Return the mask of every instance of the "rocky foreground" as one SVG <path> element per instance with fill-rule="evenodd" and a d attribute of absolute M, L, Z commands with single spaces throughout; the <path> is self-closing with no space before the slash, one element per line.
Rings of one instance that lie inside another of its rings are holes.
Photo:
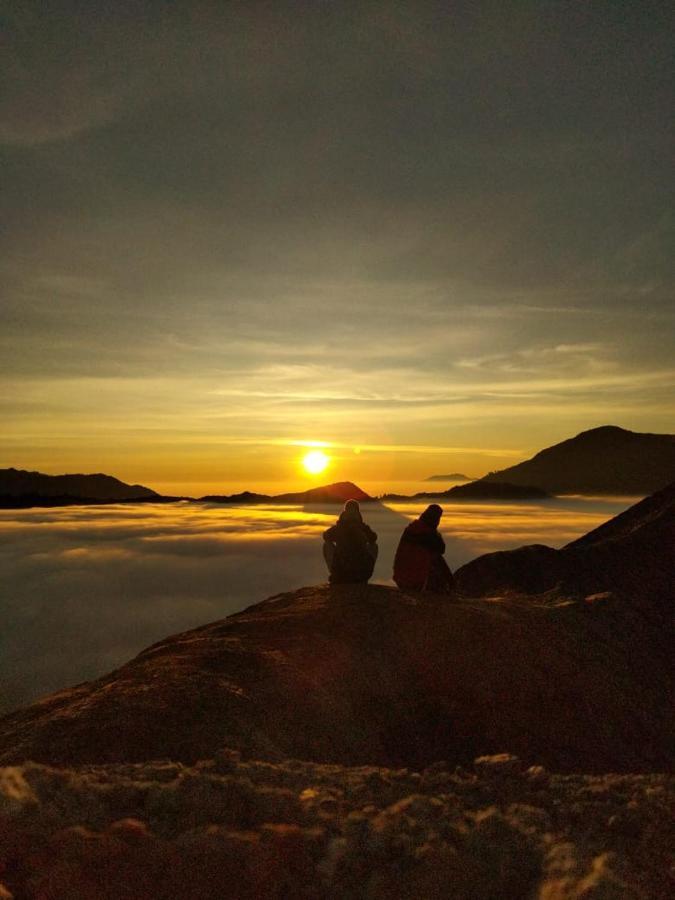
<path fill-rule="evenodd" d="M 675 888 L 673 808 L 673 780 L 662 775 L 553 776 L 541 767 L 525 767 L 508 755 L 479 758 L 470 768 L 454 770 L 442 761 L 420 773 L 406 769 L 350 768 L 290 760 L 274 763 L 241 759 L 237 753 L 224 751 L 191 767 L 168 761 L 59 770 L 33 764 L 0 770 L 0 897 L 33 900 L 132 900 L 295 898 L 355 898 L 429 900 L 452 897 L 458 900 L 529 898 L 542 900 L 667 898 Z"/>
<path fill-rule="evenodd" d="M 610 597 L 536 603 L 516 597 L 450 601 L 442 597 L 414 597 L 384 586 L 357 587 L 314 586 L 274 597 L 226 619 L 160 641 L 111 674 L 46 698 L 0 719 L 0 765 L 29 760 L 60 765 L 111 762 L 141 762 L 165 756 L 188 764 L 212 756 L 225 745 L 253 757 L 273 760 L 291 757 L 344 765 L 369 764 L 422 768 L 440 759 L 462 765 L 481 755 L 509 750 L 531 764 L 542 764 L 554 771 L 662 771 L 672 763 L 675 733 L 672 709 L 673 684 L 670 642 L 661 622 L 650 620 L 624 600 Z"/>

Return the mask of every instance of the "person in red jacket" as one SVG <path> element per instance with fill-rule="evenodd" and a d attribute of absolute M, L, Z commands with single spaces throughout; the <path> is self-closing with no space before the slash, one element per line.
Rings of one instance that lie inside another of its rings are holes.
<path fill-rule="evenodd" d="M 444 593 L 451 593 L 453 586 L 453 576 L 443 557 L 446 545 L 437 529 L 442 515 L 442 508 L 436 504 L 431 504 L 418 518 L 406 527 L 401 537 L 394 560 L 394 581 L 400 589 Z"/>

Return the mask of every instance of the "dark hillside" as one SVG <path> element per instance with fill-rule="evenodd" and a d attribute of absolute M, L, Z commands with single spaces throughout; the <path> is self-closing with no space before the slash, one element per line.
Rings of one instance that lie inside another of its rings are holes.
<path fill-rule="evenodd" d="M 53 476 L 40 473 L 9 468 L 0 470 L 0 498 L 52 498 L 53 502 L 62 501 L 72 502 L 77 499 L 107 501 L 159 497 L 154 491 L 141 485 L 129 485 L 111 476 L 99 473 L 95 474 L 69 474 Z"/>
<path fill-rule="evenodd" d="M 565 493 L 646 495 L 660 489 L 675 479 L 675 436 L 633 432 L 614 426 L 603 426 L 585 432 L 539 452 L 531 459 L 485 476 L 483 482 L 505 482 L 525 486 L 535 486 L 551 493 Z"/>
<path fill-rule="evenodd" d="M 457 582 L 463 593 L 472 596 L 482 596 L 501 591 L 523 591 L 527 593 L 539 593 L 555 589 L 569 596 L 583 596 L 592 592 L 612 591 L 628 598 L 632 604 L 650 611 L 672 616 L 675 599 L 675 482 L 639 502 L 613 519 L 559 550 L 539 545 L 486 554 L 462 566 L 456 573 Z"/>

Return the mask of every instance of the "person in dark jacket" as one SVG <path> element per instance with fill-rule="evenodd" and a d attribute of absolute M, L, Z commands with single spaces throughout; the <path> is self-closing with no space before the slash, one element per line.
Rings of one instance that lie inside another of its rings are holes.
<path fill-rule="evenodd" d="M 442 514 L 442 508 L 436 504 L 431 504 L 418 518 L 406 527 L 401 537 L 394 560 L 394 580 L 399 588 L 406 590 L 427 591 L 439 593 L 451 593 L 453 588 L 453 576 L 443 557 L 445 550 L 445 544 L 438 528 Z"/>
<path fill-rule="evenodd" d="M 354 500 L 348 500 L 336 524 L 324 532 L 324 555 L 330 574 L 329 581 L 333 584 L 356 583 L 366 583 L 372 575 L 377 554 L 377 534 L 363 521 L 358 502 Z"/>

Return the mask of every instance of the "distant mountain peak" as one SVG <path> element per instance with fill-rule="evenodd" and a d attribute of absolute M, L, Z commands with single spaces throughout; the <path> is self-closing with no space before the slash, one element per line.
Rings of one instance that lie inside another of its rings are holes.
<path fill-rule="evenodd" d="M 590 434 L 609 433 L 617 433 L 634 434 L 636 433 L 616 425 L 606 424 L 582 431 L 577 437 Z"/>
<path fill-rule="evenodd" d="M 351 499 L 364 502 L 370 501 L 374 499 L 351 481 L 342 481 L 316 487 L 299 492 L 279 495 L 272 498 L 278 502 L 301 502 L 320 503 L 324 502 L 343 503 Z"/>
<path fill-rule="evenodd" d="M 451 473 L 449 474 L 441 474 L 429 476 L 425 480 L 426 482 L 435 481 L 445 481 L 449 482 L 458 481 L 469 481 L 474 480 L 461 473 Z"/>
<path fill-rule="evenodd" d="M 615 425 L 603 425 L 594 428 L 585 430 L 581 432 L 574 437 L 567 439 L 571 441 L 582 441 L 602 439 L 621 439 L 637 437 L 641 434 Z"/>
<path fill-rule="evenodd" d="M 342 481 L 307 489 L 302 491 L 291 492 L 275 495 L 264 495 L 249 491 L 231 495 L 208 495 L 199 499 L 205 501 L 227 503 L 268 503 L 291 504 L 308 503 L 319 504 L 324 503 L 328 504 L 343 503 L 351 499 L 361 502 L 371 502 L 375 500 L 351 481 Z"/>

